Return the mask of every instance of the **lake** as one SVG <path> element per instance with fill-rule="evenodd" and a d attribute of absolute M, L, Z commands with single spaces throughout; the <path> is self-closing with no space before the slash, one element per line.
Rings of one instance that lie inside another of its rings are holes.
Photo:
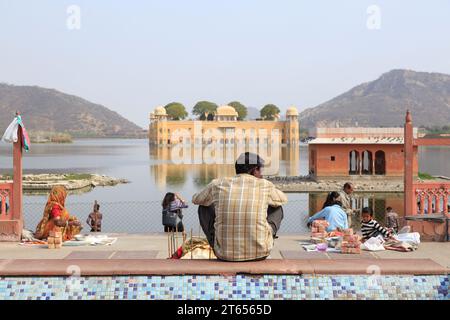
<path fill-rule="evenodd" d="M 172 150 L 161 147 L 150 147 L 146 139 L 87 139 L 76 140 L 71 144 L 33 144 L 30 152 L 24 155 L 23 165 L 25 173 L 95 173 L 128 179 L 132 183 L 110 187 L 98 187 L 87 193 L 68 196 L 67 206 L 70 212 L 84 221 L 91 210 L 94 199 L 99 201 L 104 218 L 103 230 L 109 232 L 154 232 L 161 231 L 161 217 L 160 202 L 167 191 L 176 191 L 188 200 L 198 191 L 214 178 L 234 174 L 233 162 L 236 151 L 231 148 L 223 151 L 223 159 L 226 164 L 179 164 L 172 161 Z M 286 233 L 297 232 L 306 232 L 304 223 L 312 208 L 312 201 L 321 201 L 322 194 L 315 196 L 310 194 L 288 193 L 289 203 L 285 209 L 285 218 L 281 231 Z M 425 147 L 420 150 L 419 156 L 420 172 L 450 176 L 450 147 Z M 280 175 L 306 175 L 308 171 L 308 149 L 306 145 L 298 148 L 281 147 L 277 172 Z M 46 200 L 46 196 L 25 195 L 24 200 L 24 211 L 26 227 L 33 229 L 41 217 L 43 208 Z M 362 202 L 381 208 L 391 201 L 400 207 L 402 195 L 385 194 L 376 196 L 378 205 L 374 203 L 375 195 L 363 195 Z M 12 145 L 0 143 L 0 173 L 10 172 L 12 165 Z M 198 225 L 195 208 L 191 206 L 185 213 L 185 225 L 198 231 Z M 194 148 L 184 154 L 193 154 L 198 151 Z"/>

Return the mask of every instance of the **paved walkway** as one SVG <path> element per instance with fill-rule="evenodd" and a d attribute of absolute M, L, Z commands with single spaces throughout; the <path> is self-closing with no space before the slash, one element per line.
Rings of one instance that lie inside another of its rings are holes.
<path fill-rule="evenodd" d="M 213 264 L 215 273 L 219 270 L 224 273 L 228 270 L 238 273 L 256 269 L 259 273 L 288 273 L 289 269 L 293 273 L 340 273 L 344 274 L 355 273 L 359 274 L 366 273 L 369 266 L 380 266 L 382 272 L 400 274 L 404 273 L 411 274 L 425 273 L 432 274 L 450 272 L 450 243 L 425 242 L 420 245 L 418 251 L 406 253 L 390 251 L 375 252 L 364 252 L 359 255 L 350 255 L 334 253 L 309 253 L 304 251 L 300 243 L 308 240 L 308 236 L 288 235 L 282 235 L 276 240 L 274 249 L 270 257 L 266 262 L 238 263 L 226 263 L 214 261 L 192 261 L 188 262 L 174 261 L 167 261 L 168 253 L 168 242 L 167 235 L 161 233 L 144 235 L 132 234 L 107 234 L 118 238 L 117 242 L 110 246 L 64 247 L 60 249 L 50 249 L 37 246 L 29 247 L 20 245 L 16 243 L 0 243 L 0 275 L 11 275 L 11 270 L 23 270 L 24 274 L 33 270 L 38 274 L 48 271 L 59 272 L 65 271 L 67 266 L 72 264 L 83 265 L 85 272 L 91 271 L 106 275 L 109 271 L 114 273 L 123 272 L 144 272 L 148 274 L 151 270 L 161 272 L 165 270 L 180 270 L 180 262 L 189 269 L 182 268 L 181 272 L 196 270 L 206 272 Z"/>

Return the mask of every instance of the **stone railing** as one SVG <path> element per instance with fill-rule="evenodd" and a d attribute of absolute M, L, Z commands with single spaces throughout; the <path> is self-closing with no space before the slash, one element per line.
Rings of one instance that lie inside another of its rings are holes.
<path fill-rule="evenodd" d="M 13 200 L 12 202 L 13 196 L 13 184 L 11 183 L 3 183 L 5 184 L 0 184 L 0 199 L 1 203 L 0 208 L 0 220 L 10 220 L 13 215 Z M 7 209 L 7 202 L 9 206 L 9 207 L 8 211 Z"/>
<path fill-rule="evenodd" d="M 432 181 L 434 182 L 429 181 L 425 182 L 414 182 L 413 187 L 415 200 L 413 204 L 413 215 L 418 214 L 422 215 L 427 214 L 442 214 L 449 215 L 450 182 Z"/>

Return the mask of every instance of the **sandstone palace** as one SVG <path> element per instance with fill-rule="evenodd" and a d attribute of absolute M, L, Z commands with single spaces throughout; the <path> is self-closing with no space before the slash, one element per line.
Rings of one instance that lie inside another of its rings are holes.
<path fill-rule="evenodd" d="M 159 145 L 171 145 L 180 143 L 195 144 L 207 144 L 211 143 L 234 144 L 247 144 L 276 143 L 286 145 L 298 145 L 299 141 L 299 132 L 298 111 L 294 106 L 287 109 L 285 121 L 281 121 L 278 116 L 275 120 L 251 120 L 237 121 L 238 115 L 234 108 L 230 106 L 222 106 L 216 109 L 213 120 L 208 121 L 192 120 L 170 120 L 164 107 L 157 107 L 150 115 L 149 138 L 150 144 Z"/>

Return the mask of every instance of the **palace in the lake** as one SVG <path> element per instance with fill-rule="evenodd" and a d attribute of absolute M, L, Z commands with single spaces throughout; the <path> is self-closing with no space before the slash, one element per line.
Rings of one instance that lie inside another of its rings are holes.
<path fill-rule="evenodd" d="M 299 131 L 298 110 L 294 107 L 288 108 L 286 114 L 286 121 L 281 121 L 278 116 L 273 120 L 249 120 L 237 121 L 238 114 L 234 108 L 230 106 L 222 106 L 216 109 L 213 120 L 170 120 L 164 107 L 157 107 L 154 111 L 150 113 L 149 138 L 150 144 L 159 145 L 171 145 L 180 143 L 195 144 L 207 144 L 211 143 L 234 144 L 249 144 L 276 143 L 288 145 L 298 145 L 299 141 Z"/>

